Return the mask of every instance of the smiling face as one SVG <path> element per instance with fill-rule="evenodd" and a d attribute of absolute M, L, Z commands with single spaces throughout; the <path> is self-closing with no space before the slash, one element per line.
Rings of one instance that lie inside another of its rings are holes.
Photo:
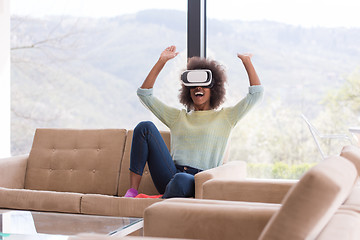
<path fill-rule="evenodd" d="M 182 83 L 181 86 L 179 97 L 180 102 L 185 106 L 187 110 L 206 110 L 217 109 L 225 100 L 225 95 L 226 91 L 225 87 L 225 83 L 227 80 L 225 70 L 223 66 L 219 63 L 213 60 L 205 58 L 195 57 L 188 59 L 187 70 L 192 70 L 207 69 L 212 72 L 212 79 L 214 80 L 214 84 L 211 89 L 202 88 L 204 89 L 200 90 L 205 94 L 201 97 L 195 97 L 194 90 L 196 89 L 190 89 Z M 208 105 L 202 104 L 204 99 Z M 205 95 L 207 90 L 209 94 Z M 180 81 L 182 81 L 181 78 L 180 76 Z"/>
<path fill-rule="evenodd" d="M 210 88 L 196 87 L 190 89 L 190 95 L 193 102 L 194 108 L 195 111 L 210 110 L 211 110 L 210 99 L 211 95 L 211 91 Z"/>

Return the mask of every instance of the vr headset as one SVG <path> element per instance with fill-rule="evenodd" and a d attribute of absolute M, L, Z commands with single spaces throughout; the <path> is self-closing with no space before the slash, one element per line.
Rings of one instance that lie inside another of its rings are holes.
<path fill-rule="evenodd" d="M 201 87 L 211 88 L 214 84 L 214 82 L 212 78 L 212 74 L 211 70 L 207 69 L 201 69 L 197 70 L 187 70 L 182 73 L 181 76 L 182 83 L 187 87 L 192 88 L 200 86 Z"/>

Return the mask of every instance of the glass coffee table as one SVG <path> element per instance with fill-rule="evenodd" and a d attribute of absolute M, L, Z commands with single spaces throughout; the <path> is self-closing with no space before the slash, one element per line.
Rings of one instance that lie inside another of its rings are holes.
<path fill-rule="evenodd" d="M 58 213 L 46 212 L 25 211 L 11 210 L 0 210 L 0 239 L 8 240 L 17 239 L 25 239 L 25 236 L 35 236 L 37 237 L 32 239 L 68 239 L 68 236 L 72 236 L 82 234 L 95 234 L 119 236 L 125 236 L 139 230 L 142 235 L 143 222 L 142 218 L 117 217 L 77 214 Z"/>

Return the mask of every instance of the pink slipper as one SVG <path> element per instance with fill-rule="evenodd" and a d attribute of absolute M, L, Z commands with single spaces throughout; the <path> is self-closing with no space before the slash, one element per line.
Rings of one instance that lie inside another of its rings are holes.
<path fill-rule="evenodd" d="M 136 189 L 132 188 L 130 188 L 130 190 L 129 188 L 124 196 L 125 197 L 133 198 L 137 196 L 138 195 L 138 191 Z"/>

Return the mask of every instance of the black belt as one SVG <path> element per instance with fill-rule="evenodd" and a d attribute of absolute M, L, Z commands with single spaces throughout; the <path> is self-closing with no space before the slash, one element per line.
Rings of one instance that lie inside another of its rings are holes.
<path fill-rule="evenodd" d="M 203 170 L 195 168 L 188 166 L 179 165 L 175 165 L 177 169 L 179 172 L 183 172 L 188 173 L 194 175 L 202 171 L 203 171 Z"/>

